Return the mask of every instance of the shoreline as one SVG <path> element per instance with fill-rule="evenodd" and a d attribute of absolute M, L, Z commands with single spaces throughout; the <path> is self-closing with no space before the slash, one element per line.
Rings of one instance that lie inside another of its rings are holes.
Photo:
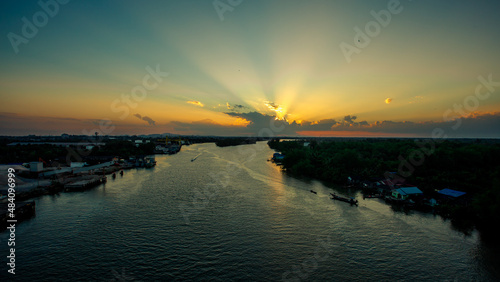
<path fill-rule="evenodd" d="M 496 206 L 495 197 L 499 196 L 492 185 L 482 185 L 479 191 L 476 186 L 468 187 L 468 182 L 461 183 L 461 187 L 452 183 L 458 180 L 452 178 L 435 182 L 436 176 L 426 177 L 429 171 L 439 175 L 443 167 L 433 167 L 433 161 L 427 168 L 424 164 L 419 168 L 418 175 L 413 174 L 403 179 L 395 172 L 386 172 L 382 169 L 394 166 L 398 162 L 391 162 L 391 155 L 385 152 L 399 153 L 399 143 L 407 147 L 409 142 L 404 141 L 384 143 L 385 148 L 377 143 L 359 141 L 352 143 L 326 142 L 322 143 L 307 142 L 307 140 L 292 141 L 275 139 L 268 142 L 269 147 L 285 157 L 277 163 L 286 174 L 295 178 L 321 181 L 326 186 L 340 192 L 362 192 L 363 198 L 380 197 L 395 210 L 406 212 L 411 210 L 438 215 L 444 220 L 450 220 L 454 228 L 466 234 L 474 230 L 479 231 L 488 237 L 499 234 L 494 227 L 494 222 L 498 214 L 485 212 Z M 467 195 L 459 199 L 441 197 L 437 190 L 448 188 L 462 187 Z M 394 191 L 400 188 L 408 188 L 418 186 L 422 189 L 417 197 L 410 196 L 404 199 L 394 198 Z M 469 144 L 451 145 L 443 144 L 441 148 L 436 146 L 437 150 L 465 150 Z M 468 168 L 459 168 L 457 173 L 465 174 Z M 473 170 L 478 174 L 486 171 L 477 168 Z M 489 155 L 498 153 L 498 149 L 494 151 Z M 483 176 L 482 180 L 491 179 Z M 490 148 L 484 147 L 483 152 Z M 374 151 L 377 157 L 373 157 Z M 435 155 L 442 153 L 438 151 Z"/>

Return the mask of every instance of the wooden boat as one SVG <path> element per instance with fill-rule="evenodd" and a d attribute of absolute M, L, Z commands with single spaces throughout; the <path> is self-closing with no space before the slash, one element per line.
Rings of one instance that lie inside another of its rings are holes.
<path fill-rule="evenodd" d="M 193 162 L 203 153 L 201 153 L 199 154 L 192 159 L 191 158 L 191 162 Z"/>
<path fill-rule="evenodd" d="M 348 198 L 336 195 L 336 194 L 331 193 L 329 194 L 333 197 L 330 199 L 337 200 L 349 203 L 352 205 L 358 205 L 358 201 L 355 199 L 351 197 L 352 198 Z"/>
<path fill-rule="evenodd" d="M 363 199 L 368 198 L 380 198 L 384 197 L 380 194 L 374 194 L 372 195 L 363 195 Z"/>

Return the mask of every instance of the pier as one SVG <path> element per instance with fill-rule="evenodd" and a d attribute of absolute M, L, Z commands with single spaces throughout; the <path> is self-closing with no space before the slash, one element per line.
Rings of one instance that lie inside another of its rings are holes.
<path fill-rule="evenodd" d="M 107 177 L 105 176 L 94 176 L 94 177 L 87 179 L 85 179 L 70 183 L 64 185 L 64 190 L 67 192 L 76 191 L 80 191 L 85 190 L 89 188 L 94 187 L 107 181 Z"/>

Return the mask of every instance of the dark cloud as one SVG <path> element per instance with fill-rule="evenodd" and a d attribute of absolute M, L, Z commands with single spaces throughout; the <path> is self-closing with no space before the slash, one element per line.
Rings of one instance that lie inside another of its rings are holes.
<path fill-rule="evenodd" d="M 311 122 L 305 121 L 298 125 L 298 131 L 327 131 L 331 130 L 333 126 L 339 124 L 336 120 L 332 119 L 325 119 L 315 122 Z"/>
<path fill-rule="evenodd" d="M 153 125 L 154 126 L 156 122 L 149 117 L 147 116 L 143 116 L 137 113 L 132 116 L 134 116 L 138 118 L 139 119 L 146 121 L 149 125 Z"/>
<path fill-rule="evenodd" d="M 446 136 L 459 138 L 464 137 L 491 138 L 500 138 L 500 133 L 497 128 L 500 128 L 500 112 L 494 113 L 475 113 L 449 122 L 443 121 L 429 121 L 423 122 L 401 121 L 391 121 L 387 120 L 370 123 L 365 121 L 349 123 L 340 123 L 332 128 L 332 131 L 361 131 L 379 133 L 412 134 L 418 136 L 432 137 L 433 132 L 443 132 Z"/>
<path fill-rule="evenodd" d="M 148 122 L 149 125 L 155 125 L 155 121 L 150 118 L 150 117 L 146 116 L 142 117 L 143 118 L 141 119 L 147 122 Z"/>
<path fill-rule="evenodd" d="M 275 136 L 296 136 L 300 134 L 316 135 L 329 132 L 332 137 L 336 131 L 340 134 L 365 132 L 372 136 L 382 136 L 387 135 L 396 136 L 400 135 L 407 136 L 432 137 L 433 132 L 440 132 L 448 137 L 491 138 L 500 138 L 500 112 L 490 113 L 472 113 L 465 117 L 448 122 L 442 121 L 430 121 L 422 122 L 385 120 L 372 122 L 358 121 L 356 116 L 347 116 L 338 120 L 332 119 L 326 119 L 315 121 L 289 122 L 285 120 L 276 120 L 276 116 L 254 112 L 243 113 L 233 112 L 225 112 L 226 115 L 243 119 L 249 123 L 245 126 L 231 125 L 222 125 L 210 120 L 205 120 L 193 122 L 187 122 L 173 121 L 159 125 L 150 117 L 137 114 L 132 115 L 146 122 L 150 125 L 138 129 L 137 124 L 120 121 L 109 121 L 115 129 L 110 134 L 133 134 L 166 132 L 195 135 L 246 136 L 255 136 L 267 129 L 271 130 Z M 85 134 L 99 130 L 100 120 L 84 120 L 65 118 L 30 116 L 8 113 L 0 113 L 0 132 L 4 135 L 26 135 L 30 134 L 45 135 L 57 135 L 62 133 Z"/>
<path fill-rule="evenodd" d="M 279 108 L 279 104 L 278 106 L 277 104 L 273 102 L 268 101 L 267 100 L 266 105 L 271 108 L 277 109 Z"/>
<path fill-rule="evenodd" d="M 500 137 L 500 132 L 496 129 L 500 128 L 500 112 L 493 113 L 473 114 L 450 122 L 440 121 L 413 122 L 411 121 L 376 121 L 372 123 L 365 121 L 356 121 L 357 117 L 349 115 L 344 117 L 340 122 L 333 119 L 326 119 L 315 122 L 304 121 L 299 124 L 295 122 L 290 123 L 283 120 L 279 121 L 275 120 L 275 116 L 267 115 L 256 112 L 248 113 L 225 113 L 231 116 L 240 117 L 250 122 L 246 128 L 249 132 L 258 132 L 263 128 L 277 128 L 282 129 L 275 134 L 284 135 L 296 135 L 302 131 L 315 131 L 319 132 L 334 131 L 360 131 L 383 134 L 385 133 L 411 135 L 426 137 L 432 137 L 433 132 L 442 132 L 449 137 L 459 137 L 496 138 Z"/>
<path fill-rule="evenodd" d="M 269 128 L 273 122 L 273 126 L 278 127 L 286 126 L 288 123 L 281 121 L 276 121 L 276 117 L 271 115 L 262 114 L 258 112 L 239 113 L 237 112 L 226 112 L 227 115 L 244 119 L 249 122 L 245 129 L 248 133 L 252 133 L 256 134 L 264 128 Z"/>
<path fill-rule="evenodd" d="M 339 123 L 333 119 L 325 119 L 315 122 L 304 121 L 300 124 L 295 121 L 291 122 L 291 123 L 285 120 L 276 120 L 276 115 L 270 115 L 262 114 L 258 112 L 240 113 L 229 112 L 225 114 L 235 117 L 238 117 L 246 120 L 250 123 L 246 127 L 247 131 L 253 133 L 259 133 L 262 129 L 267 128 L 280 135 L 297 135 L 301 131 L 326 131 L 331 130 L 331 127 Z"/>
<path fill-rule="evenodd" d="M 356 123 L 353 121 L 358 118 L 356 117 L 358 116 L 354 116 L 348 115 L 344 117 L 344 121 L 350 124 Z"/>
<path fill-rule="evenodd" d="M 266 124 L 268 125 L 270 121 L 271 120 L 275 119 L 275 116 L 268 115 L 259 113 L 259 112 L 238 113 L 230 112 L 228 112 L 224 113 L 230 116 L 242 118 L 250 122 L 247 127 L 261 127 L 265 125 Z"/>
<path fill-rule="evenodd" d="M 361 127 L 369 125 L 370 124 L 366 121 L 361 121 L 359 122 L 355 121 L 357 118 L 357 116 L 347 115 L 339 122 L 332 127 L 332 129 L 341 130 L 345 130 L 346 128 L 351 129 L 358 129 Z"/>
<path fill-rule="evenodd" d="M 232 105 L 228 103 L 226 103 L 227 109 L 231 111 L 235 111 L 242 110 L 246 108 L 248 108 L 244 106 L 239 104 L 232 104 Z"/>

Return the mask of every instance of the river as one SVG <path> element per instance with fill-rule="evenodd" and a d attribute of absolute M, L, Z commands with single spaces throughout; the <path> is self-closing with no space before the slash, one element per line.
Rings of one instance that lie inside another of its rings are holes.
<path fill-rule="evenodd" d="M 37 216 L 18 225 L 16 231 L 16 275 L 7 274 L 8 232 L 1 232 L 0 252 L 4 260 L 0 281 L 30 281 L 183 281 L 187 280 L 250 281 L 354 281 L 379 280 L 486 281 L 499 280 L 498 248 L 484 243 L 477 232 L 466 235 L 454 229 L 440 217 L 417 212 L 403 213 L 394 211 L 380 199 L 363 199 L 358 193 L 359 207 L 328 199 L 331 189 L 316 181 L 304 181 L 286 175 L 274 164 L 267 161 L 273 152 L 264 141 L 253 145 L 218 148 L 213 143 L 185 146 L 176 156 L 157 155 L 157 166 L 151 169 L 131 169 L 102 185 L 88 191 L 46 196 L 36 199 Z"/>

